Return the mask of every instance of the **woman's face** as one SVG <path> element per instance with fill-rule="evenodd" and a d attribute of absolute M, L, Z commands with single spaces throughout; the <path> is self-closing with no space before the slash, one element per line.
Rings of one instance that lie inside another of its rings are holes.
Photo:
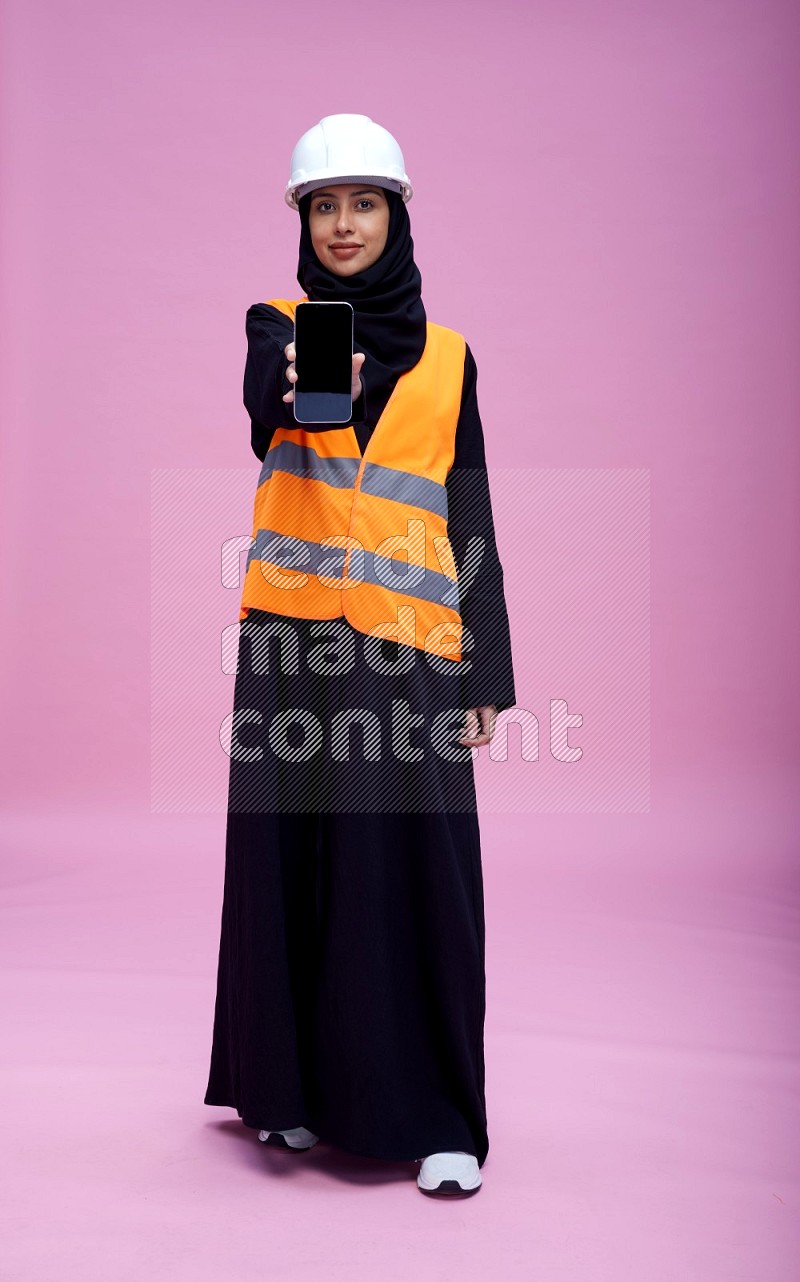
<path fill-rule="evenodd" d="M 312 193 L 309 211 L 309 229 L 314 250 L 321 263 L 339 276 L 348 276 L 363 271 L 379 258 L 385 247 L 388 234 L 390 209 L 385 190 L 364 183 L 327 186 Z"/>

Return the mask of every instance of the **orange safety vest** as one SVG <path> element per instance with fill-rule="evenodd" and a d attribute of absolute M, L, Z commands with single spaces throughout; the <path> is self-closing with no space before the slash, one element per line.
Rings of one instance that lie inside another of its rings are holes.
<path fill-rule="evenodd" d="M 461 621 L 456 568 L 447 532 L 447 475 L 453 462 L 465 362 L 465 339 L 460 333 L 428 321 L 425 350 L 415 367 L 401 375 L 373 431 L 362 458 L 353 425 L 316 432 L 302 428 L 277 428 L 265 456 L 255 496 L 252 544 L 248 556 L 240 613 L 243 620 L 251 607 L 305 620 L 345 617 L 360 633 L 397 640 L 440 656 L 461 661 Z M 304 300 L 270 299 L 269 304 L 293 320 L 297 302 Z"/>

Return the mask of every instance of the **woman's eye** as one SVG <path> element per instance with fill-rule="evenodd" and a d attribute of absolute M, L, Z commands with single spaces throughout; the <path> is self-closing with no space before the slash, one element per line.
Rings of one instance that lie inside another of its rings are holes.
<path fill-rule="evenodd" d="M 324 206 L 332 207 L 332 202 L 328 201 L 319 201 L 316 207 L 318 211 L 325 212 Z M 373 208 L 374 202 L 369 198 L 363 198 L 357 203 L 360 205 L 367 205 Z"/>

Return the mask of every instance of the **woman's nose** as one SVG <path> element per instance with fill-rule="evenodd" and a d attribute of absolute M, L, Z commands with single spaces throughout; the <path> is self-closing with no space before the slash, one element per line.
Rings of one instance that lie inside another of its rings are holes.
<path fill-rule="evenodd" d="M 337 230 L 344 232 L 350 232 L 352 229 L 352 221 L 350 218 L 349 211 L 342 211 L 337 222 Z"/>

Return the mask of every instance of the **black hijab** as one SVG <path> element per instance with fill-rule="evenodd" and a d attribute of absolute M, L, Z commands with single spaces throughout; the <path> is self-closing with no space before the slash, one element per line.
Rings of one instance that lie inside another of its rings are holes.
<path fill-rule="evenodd" d="M 310 301 L 347 301 L 354 307 L 354 350 L 366 353 L 362 376 L 366 389 L 367 409 L 373 427 L 400 375 L 414 367 L 420 359 L 426 343 L 426 314 L 421 295 L 421 275 L 414 259 L 409 214 L 400 193 L 384 188 L 390 211 L 386 246 L 378 259 L 365 270 L 347 277 L 338 276 L 321 263 L 313 248 L 309 226 L 310 205 L 316 193 L 306 193 L 299 201 L 301 228 L 297 280 Z"/>

